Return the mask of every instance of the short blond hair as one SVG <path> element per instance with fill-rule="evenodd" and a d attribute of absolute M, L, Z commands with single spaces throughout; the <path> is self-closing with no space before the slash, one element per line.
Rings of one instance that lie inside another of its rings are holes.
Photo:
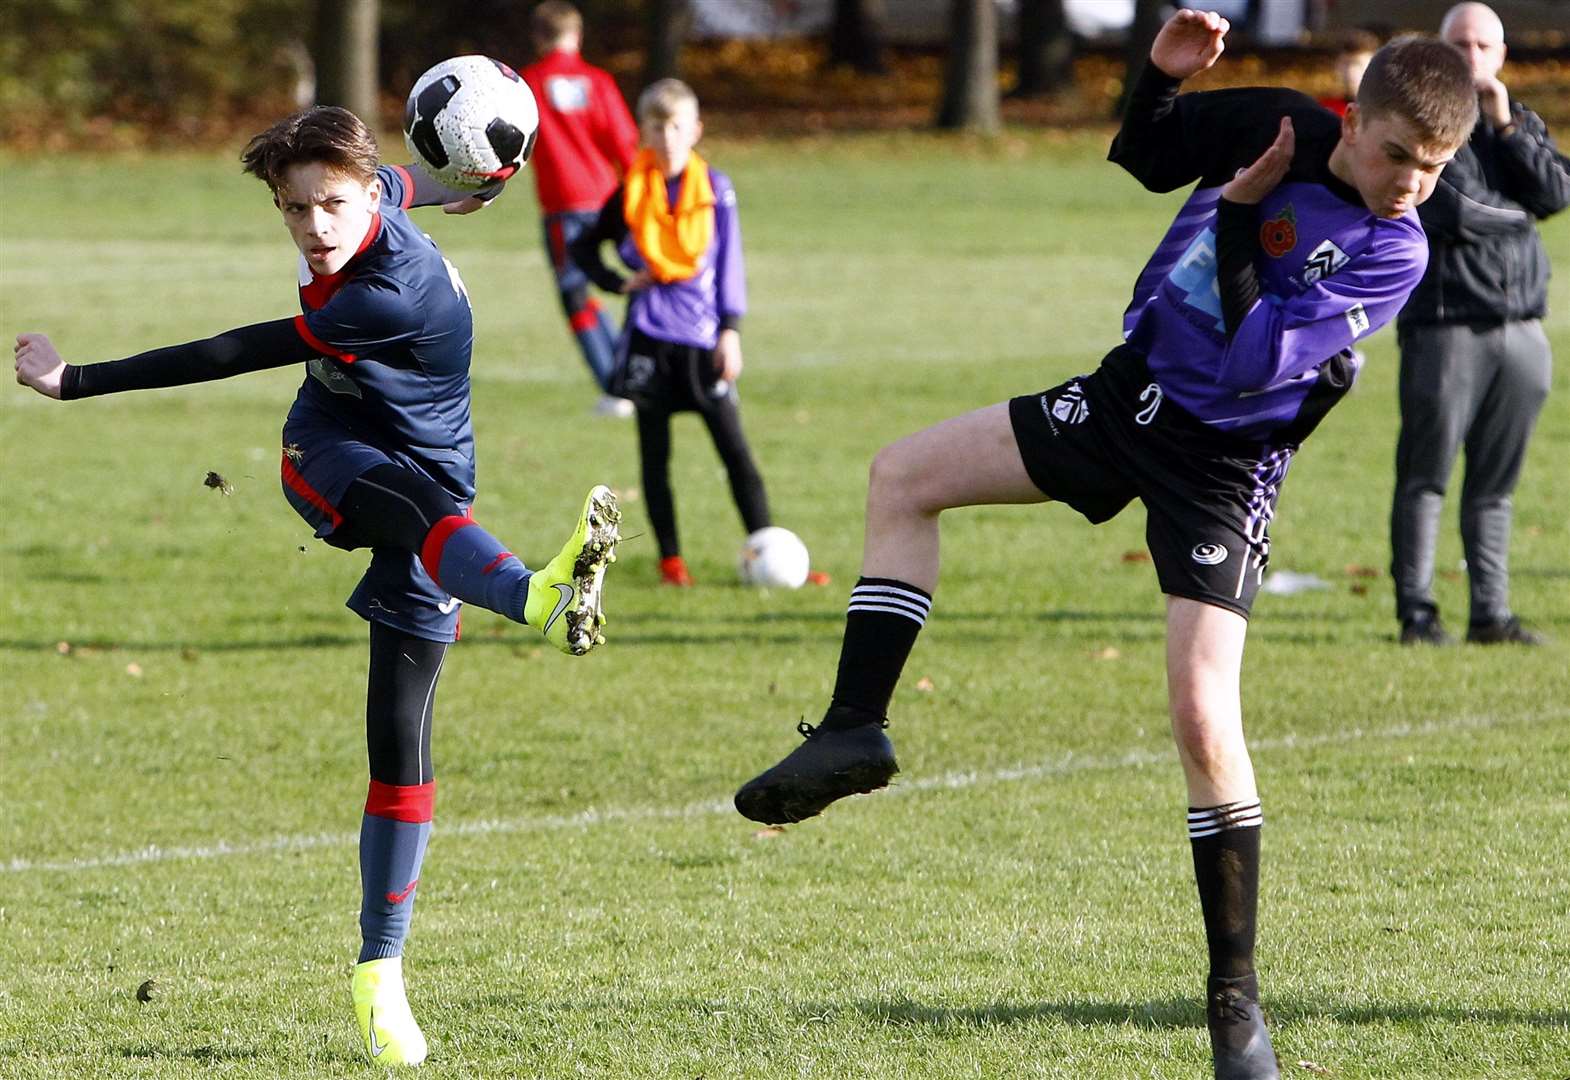
<path fill-rule="evenodd" d="M 696 112 L 698 105 L 698 99 L 694 91 L 683 81 L 673 78 L 666 78 L 654 82 L 642 91 L 637 101 L 636 112 L 640 124 L 651 119 L 661 121 L 669 119 L 681 104 L 690 102 Z"/>
<path fill-rule="evenodd" d="M 531 18 L 531 35 L 537 48 L 544 49 L 555 45 L 568 36 L 574 34 L 581 38 L 583 30 L 583 19 L 577 8 L 566 0 L 546 0 L 534 9 Z"/>

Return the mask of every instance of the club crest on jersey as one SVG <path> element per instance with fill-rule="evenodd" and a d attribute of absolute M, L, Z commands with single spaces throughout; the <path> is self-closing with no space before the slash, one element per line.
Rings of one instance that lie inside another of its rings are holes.
<path fill-rule="evenodd" d="M 1286 204 L 1276 217 L 1262 223 L 1260 231 L 1260 243 L 1266 254 L 1274 258 L 1281 258 L 1295 247 L 1297 240 L 1295 212 L 1290 204 Z"/>
<path fill-rule="evenodd" d="M 1305 285 L 1311 285 L 1336 272 L 1348 262 L 1348 256 L 1331 241 L 1327 239 L 1317 246 L 1310 254 L 1305 262 L 1302 274 Z"/>
<path fill-rule="evenodd" d="M 323 357 L 318 356 L 311 359 L 307 365 L 308 374 L 324 385 L 331 392 L 360 398 L 363 396 L 359 387 L 343 368 Z"/>

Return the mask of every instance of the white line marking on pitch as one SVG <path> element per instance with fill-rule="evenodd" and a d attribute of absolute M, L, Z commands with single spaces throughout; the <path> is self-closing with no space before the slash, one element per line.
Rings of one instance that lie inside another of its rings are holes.
<path fill-rule="evenodd" d="M 269 840 L 166 848 L 153 845 L 137 850 L 69 860 L 39 861 L 16 858 L 0 864 L 0 873 L 49 871 L 70 872 L 168 862 L 204 860 L 358 845 L 357 832 L 278 836 Z M 1096 771 L 1137 768 L 1174 762 L 1176 751 L 1169 747 L 1160 751 L 1141 749 L 1114 755 L 1082 755 L 1070 753 L 1049 762 L 984 771 L 958 771 L 900 782 L 881 795 L 886 798 L 936 790 L 951 790 Z M 677 807 L 588 808 L 574 813 L 441 823 L 439 838 L 558 830 L 628 822 L 641 823 L 689 819 L 735 812 L 729 798 L 701 801 Z M 1289 735 L 1250 741 L 1252 753 L 1302 749 L 1376 739 L 1397 739 L 1489 729 L 1565 716 L 1556 711 L 1507 718 L 1476 717 L 1374 729 L 1357 728 L 1306 736 Z"/>

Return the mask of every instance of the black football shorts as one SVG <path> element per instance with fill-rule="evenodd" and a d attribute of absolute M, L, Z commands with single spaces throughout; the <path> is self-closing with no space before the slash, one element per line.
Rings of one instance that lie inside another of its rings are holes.
<path fill-rule="evenodd" d="M 1094 524 L 1109 520 L 1137 497 L 1147 508 L 1146 539 L 1163 593 L 1213 604 L 1248 617 L 1269 557 L 1268 525 L 1295 446 L 1275 446 L 1232 438 L 1203 424 L 1164 397 L 1137 350 L 1119 345 L 1095 372 L 1010 402 L 1011 423 L 1027 472 L 1044 494 L 1077 510 Z"/>

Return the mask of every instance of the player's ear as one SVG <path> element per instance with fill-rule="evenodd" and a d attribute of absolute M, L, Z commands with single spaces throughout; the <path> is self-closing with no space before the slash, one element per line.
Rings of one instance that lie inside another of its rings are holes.
<path fill-rule="evenodd" d="M 1355 101 L 1348 104 L 1341 122 L 1341 136 L 1343 141 L 1352 146 L 1356 144 L 1360 121 L 1360 110 Z"/>
<path fill-rule="evenodd" d="M 380 176 L 373 176 L 373 177 L 366 186 L 367 195 L 374 206 L 380 204 L 382 193 L 382 186 Z"/>

